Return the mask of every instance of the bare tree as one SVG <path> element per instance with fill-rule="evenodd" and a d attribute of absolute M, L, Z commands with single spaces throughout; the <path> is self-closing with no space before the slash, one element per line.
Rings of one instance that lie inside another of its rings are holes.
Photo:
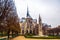
<path fill-rule="evenodd" d="M 19 32 L 20 29 L 20 27 L 19 27 L 18 15 L 17 16 L 16 8 L 13 0 L 0 0 L 0 28 L 4 30 L 4 29 L 9 31 L 7 31 L 8 32 L 8 36 L 9 36 L 9 32 L 13 30 L 13 31 Z M 3 28 L 5 28 L 3 29 Z"/>

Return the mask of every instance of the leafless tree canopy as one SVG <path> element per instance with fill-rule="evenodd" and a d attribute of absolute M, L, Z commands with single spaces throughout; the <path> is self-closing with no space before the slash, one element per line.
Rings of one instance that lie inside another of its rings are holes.
<path fill-rule="evenodd" d="M 19 31 L 19 22 L 18 15 L 17 14 L 15 5 L 13 0 L 0 0 L 0 31 L 4 29 L 4 30 L 8 30 L 8 29 L 17 31 L 18 29 Z"/>

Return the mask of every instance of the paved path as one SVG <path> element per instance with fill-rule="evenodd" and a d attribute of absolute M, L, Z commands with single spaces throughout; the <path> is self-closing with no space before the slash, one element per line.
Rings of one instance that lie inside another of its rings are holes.
<path fill-rule="evenodd" d="M 23 36 L 18 36 L 18 37 L 11 39 L 14 40 L 60 40 L 60 39 L 36 39 L 26 38 Z"/>

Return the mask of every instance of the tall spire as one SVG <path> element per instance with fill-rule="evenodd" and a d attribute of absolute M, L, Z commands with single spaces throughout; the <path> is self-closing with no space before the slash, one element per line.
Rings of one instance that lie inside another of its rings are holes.
<path fill-rule="evenodd" d="M 39 13 L 39 36 L 43 36 L 42 29 L 42 23 L 41 18 Z"/>
<path fill-rule="evenodd" d="M 41 24 L 41 18 L 39 13 L 39 24 Z"/>
<path fill-rule="evenodd" d="M 29 15 L 28 5 L 27 7 L 27 18 L 31 18 L 30 13 Z"/>

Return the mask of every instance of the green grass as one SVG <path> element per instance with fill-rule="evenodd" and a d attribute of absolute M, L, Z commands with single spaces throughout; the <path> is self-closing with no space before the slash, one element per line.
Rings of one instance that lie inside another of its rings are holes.
<path fill-rule="evenodd" d="M 25 35 L 26 38 L 30 38 L 37 39 L 60 39 L 60 36 L 54 36 L 42 37 L 35 37 L 27 35 Z"/>
<path fill-rule="evenodd" d="M 5 38 L 1 39 L 0 40 L 9 40 Z"/>

